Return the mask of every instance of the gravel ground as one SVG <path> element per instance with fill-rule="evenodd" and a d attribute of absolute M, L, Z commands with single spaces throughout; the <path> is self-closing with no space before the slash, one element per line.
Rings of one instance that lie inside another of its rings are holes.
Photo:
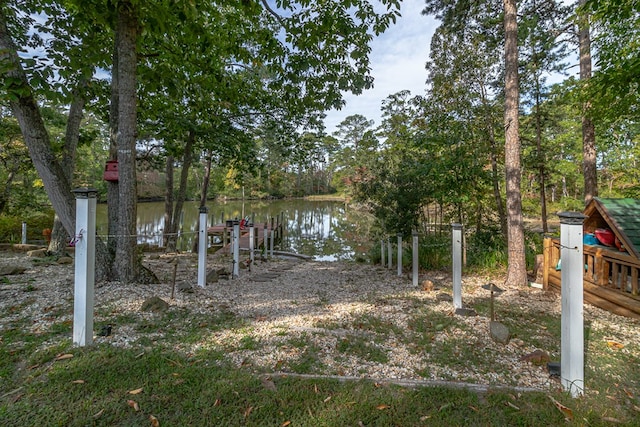
<path fill-rule="evenodd" d="M 162 282 L 154 285 L 126 285 L 116 282 L 99 283 L 96 287 L 96 327 L 126 315 L 128 322 L 114 325 L 111 336 L 96 336 L 96 342 L 125 347 L 161 345 L 164 334 L 180 334 L 186 323 L 222 313 L 230 313 L 242 320 L 242 327 L 205 332 L 197 342 L 179 343 L 173 349 L 192 355 L 208 349 L 223 349 L 229 362 L 261 372 L 284 372 L 407 381 L 424 380 L 510 386 L 546 390 L 560 386 L 558 381 L 550 377 L 545 364 L 537 365 L 521 358 L 537 350 L 543 350 L 554 360 L 559 360 L 559 331 L 551 332 L 539 317 L 560 317 L 560 299 L 558 295 L 534 288 L 508 288 L 496 301 L 496 317 L 507 325 L 517 322 L 526 333 L 514 334 L 508 344 L 498 344 L 489 337 L 488 292 L 480 286 L 491 281 L 503 286 L 501 278 L 463 275 L 463 303 L 467 308 L 478 304 L 480 315 L 467 317 L 455 315 L 451 299 L 451 276 L 444 271 L 424 274 L 437 286 L 435 290 L 416 289 L 408 277 L 398 277 L 396 271 L 370 265 L 338 262 L 333 263 L 280 259 L 254 263 L 250 271 L 242 269 L 237 279 L 221 279 L 202 288 L 197 287 L 197 258 L 190 254 L 146 254 L 144 262 Z M 37 263 L 22 253 L 2 252 L 0 256 L 0 267 L 11 265 L 27 268 L 23 273 L 0 277 L 0 333 L 25 319 L 30 319 L 29 333 L 45 333 L 55 322 L 69 324 L 69 333 L 59 340 L 70 339 L 73 305 L 74 265 Z M 607 331 L 616 343 L 640 342 L 640 322 L 614 315 L 586 304 L 585 319 L 593 330 Z M 151 331 L 135 325 L 165 315 L 140 311 L 143 300 L 156 295 L 169 303 L 168 312 L 189 313 L 174 324 L 176 329 Z M 227 259 L 209 255 L 209 269 L 230 267 Z M 171 299 L 173 262 L 177 262 L 176 288 L 175 297 Z M 312 366 L 300 369 L 301 360 L 309 360 Z M 512 313 L 526 313 L 517 319 L 509 318 Z"/>

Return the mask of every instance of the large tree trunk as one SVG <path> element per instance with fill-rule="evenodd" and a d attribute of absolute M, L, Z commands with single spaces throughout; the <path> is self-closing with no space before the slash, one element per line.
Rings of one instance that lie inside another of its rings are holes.
<path fill-rule="evenodd" d="M 18 57 L 16 47 L 8 32 L 6 24 L 6 19 L 0 7 L 0 63 L 6 64 L 5 76 L 13 79 L 13 87 L 9 89 L 13 95 L 10 99 L 10 107 L 19 124 L 32 161 L 43 183 L 49 199 L 67 234 L 75 235 L 75 201 L 71 189 L 71 184 L 61 165 L 54 154 L 50 144 L 50 138 L 40 113 L 39 108 Z M 108 276 L 108 271 L 103 267 L 108 264 L 105 258 L 107 254 L 103 243 L 100 239 L 96 239 L 96 267 L 95 271 L 97 280 L 105 280 Z"/>
<path fill-rule="evenodd" d="M 119 89 L 118 60 L 118 47 L 119 35 L 116 31 L 114 38 L 113 54 L 111 74 L 111 89 L 110 98 L 109 121 L 110 140 L 108 161 L 117 161 L 118 157 L 117 153 L 118 149 L 117 141 L 119 113 L 118 104 Z M 119 181 L 106 181 L 107 195 L 108 236 L 108 249 L 111 256 L 114 257 L 116 252 L 116 245 L 117 241 L 116 236 L 118 232 L 119 223 L 118 216 L 119 196 Z"/>
<path fill-rule="evenodd" d="M 540 88 L 539 79 L 536 77 L 536 97 L 535 112 L 536 134 L 536 143 L 539 183 L 540 191 L 541 213 L 541 217 L 543 233 L 547 233 L 548 231 L 546 195 L 546 181 L 545 177 L 546 173 L 546 163 L 544 153 L 542 149 L 542 128 L 540 108 Z"/>
<path fill-rule="evenodd" d="M 188 178 L 188 173 L 192 162 L 195 139 L 195 135 L 193 131 L 189 131 L 184 149 L 181 173 L 178 192 L 176 196 L 171 228 L 173 231 L 168 240 L 167 251 L 172 252 L 177 250 L 177 231 L 180 227 L 180 221 L 182 217 L 182 213 L 184 202 L 186 198 L 186 194 Z"/>
<path fill-rule="evenodd" d="M 505 56 L 505 158 L 506 178 L 508 246 L 508 265 L 506 282 L 513 285 L 526 286 L 527 282 L 524 236 L 520 187 L 521 179 L 521 151 L 519 135 L 519 99 L 518 66 L 517 23 L 517 13 L 516 0 L 504 0 Z"/>
<path fill-rule="evenodd" d="M 66 129 L 63 153 L 61 162 L 63 170 L 69 182 L 73 182 L 73 176 L 75 169 L 75 164 L 77 148 L 79 139 L 79 134 L 86 98 L 84 94 L 85 84 L 81 83 L 79 87 L 74 91 L 73 98 L 69 111 L 67 122 Z M 51 238 L 48 249 L 51 254 L 64 255 L 70 237 L 64 228 L 58 216 L 55 215 Z"/>
<path fill-rule="evenodd" d="M 137 54 L 136 43 L 138 31 L 138 19 L 137 12 L 133 4 L 128 1 L 120 1 L 118 5 L 117 31 L 118 35 L 118 130 L 117 137 L 119 178 L 118 225 L 114 271 L 120 281 L 130 283 L 135 281 L 137 272 L 136 251 L 137 238 L 136 233 L 137 212 L 136 207 L 137 200 L 136 187 L 136 141 L 137 117 L 136 78 Z"/>
<path fill-rule="evenodd" d="M 589 117 L 589 111 L 591 107 L 591 103 L 587 101 L 583 104 L 582 121 L 583 161 L 584 191 L 584 199 L 586 204 L 594 197 L 598 196 L 597 175 L 595 128 L 594 124 Z M 579 22 L 579 29 L 578 33 L 580 57 L 579 61 L 580 65 L 580 80 L 585 84 L 591 77 L 591 70 L 592 66 L 590 48 L 590 29 L 588 17 L 582 17 Z M 584 5 L 586 0 L 580 0 L 579 5 Z"/>

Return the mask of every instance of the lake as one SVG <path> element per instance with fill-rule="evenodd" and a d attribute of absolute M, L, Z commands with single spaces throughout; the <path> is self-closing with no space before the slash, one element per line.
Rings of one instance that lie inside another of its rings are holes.
<path fill-rule="evenodd" d="M 207 202 L 209 225 L 220 224 L 229 219 L 253 218 L 256 224 L 261 225 L 282 213 L 285 226 L 285 237 L 279 249 L 311 256 L 316 260 L 324 261 L 352 260 L 365 257 L 372 243 L 368 237 L 372 222 L 371 218 L 362 212 L 348 207 L 344 202 L 293 199 L 289 200 L 261 201 L 257 200 L 245 201 Z M 138 242 L 158 246 L 162 240 L 164 203 L 160 202 L 138 203 L 137 210 L 137 226 Z M 199 202 L 185 202 L 181 220 L 181 227 L 178 247 L 182 250 L 190 250 L 198 229 Z M 96 229 L 99 236 L 107 235 L 107 206 L 100 203 L 97 207 Z"/>

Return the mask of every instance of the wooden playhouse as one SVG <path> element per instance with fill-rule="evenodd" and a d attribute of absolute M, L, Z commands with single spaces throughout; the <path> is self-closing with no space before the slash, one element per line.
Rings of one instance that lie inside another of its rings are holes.
<path fill-rule="evenodd" d="M 585 264 L 584 283 L 584 301 L 617 314 L 636 318 L 640 318 L 640 297 L 639 293 L 640 253 L 640 199 L 615 199 L 595 198 L 585 207 L 584 214 L 588 216 L 584 222 L 584 242 L 583 251 Z M 545 289 L 561 290 L 560 255 L 560 239 L 548 237 L 544 239 L 544 263 L 543 284 Z"/>

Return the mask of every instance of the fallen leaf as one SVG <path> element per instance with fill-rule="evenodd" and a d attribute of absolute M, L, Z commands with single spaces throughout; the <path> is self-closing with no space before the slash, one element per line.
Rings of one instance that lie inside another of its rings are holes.
<path fill-rule="evenodd" d="M 84 384 L 85 382 L 86 381 L 79 379 L 81 380 L 75 380 L 71 382 L 74 384 Z"/>
<path fill-rule="evenodd" d="M 602 420 L 607 422 L 614 423 L 618 423 L 618 424 L 622 423 L 622 421 L 613 417 L 603 417 Z"/>
<path fill-rule="evenodd" d="M 568 420 L 573 420 L 573 411 L 556 400 L 551 396 L 548 396 L 558 410 L 559 410 L 565 415 Z"/>
<path fill-rule="evenodd" d="M 420 421 L 424 421 L 431 418 L 432 415 L 427 415 L 420 417 Z"/>
<path fill-rule="evenodd" d="M 330 400 L 331 400 L 331 396 L 327 396 L 329 397 L 325 398 L 323 402 L 326 403 Z"/>
<path fill-rule="evenodd" d="M 159 421 L 155 416 L 151 415 L 149 415 L 149 419 L 152 427 L 159 427 L 160 425 Z"/>
<path fill-rule="evenodd" d="M 512 403 L 510 402 L 505 402 L 507 406 L 509 406 L 514 409 L 516 410 L 520 410 L 520 408 Z"/>
<path fill-rule="evenodd" d="M 625 388 L 623 388 L 623 390 L 625 393 L 629 398 L 633 398 L 634 397 L 632 393 Z"/>
<path fill-rule="evenodd" d="M 609 348 L 616 349 L 620 349 L 624 348 L 624 344 L 611 340 L 607 340 L 607 345 Z"/>
<path fill-rule="evenodd" d="M 318 386 L 314 384 L 314 391 L 317 395 L 319 392 L 317 387 Z"/>
<path fill-rule="evenodd" d="M 215 400 L 214 405 L 215 406 L 219 406 L 221 405 L 221 401 L 219 398 Z"/>
<path fill-rule="evenodd" d="M 73 354 L 60 354 L 54 359 L 57 361 L 73 358 Z"/>
<path fill-rule="evenodd" d="M 475 412 L 477 412 L 480 410 L 477 407 L 470 405 L 467 406 Z"/>
<path fill-rule="evenodd" d="M 390 407 L 390 406 L 385 404 L 381 404 L 377 406 L 376 409 L 381 410 L 389 409 Z"/>
<path fill-rule="evenodd" d="M 254 407 L 250 406 L 246 408 L 244 412 L 244 418 L 247 418 L 250 414 L 252 412 L 253 408 Z"/>
<path fill-rule="evenodd" d="M 280 425 L 282 426 L 280 427 L 286 427 L 290 425 L 291 423 L 291 421 L 286 421 Z"/>
<path fill-rule="evenodd" d="M 633 405 L 633 409 L 638 412 L 640 412 L 640 407 L 636 405 Z"/>
<path fill-rule="evenodd" d="M 133 395 L 140 394 L 143 390 L 143 388 L 137 388 L 139 389 L 135 389 L 128 392 L 129 394 Z"/>
<path fill-rule="evenodd" d="M 443 411 L 443 410 L 448 408 L 453 405 L 450 403 L 449 403 L 442 405 L 439 409 L 439 411 Z"/>
<path fill-rule="evenodd" d="M 132 400 L 127 400 L 127 405 L 134 409 L 136 412 L 140 410 L 139 406 L 137 402 Z"/>
<path fill-rule="evenodd" d="M 94 420 L 95 419 L 99 418 L 104 412 L 105 410 L 104 408 L 100 410 L 100 411 L 93 415 Z"/>

